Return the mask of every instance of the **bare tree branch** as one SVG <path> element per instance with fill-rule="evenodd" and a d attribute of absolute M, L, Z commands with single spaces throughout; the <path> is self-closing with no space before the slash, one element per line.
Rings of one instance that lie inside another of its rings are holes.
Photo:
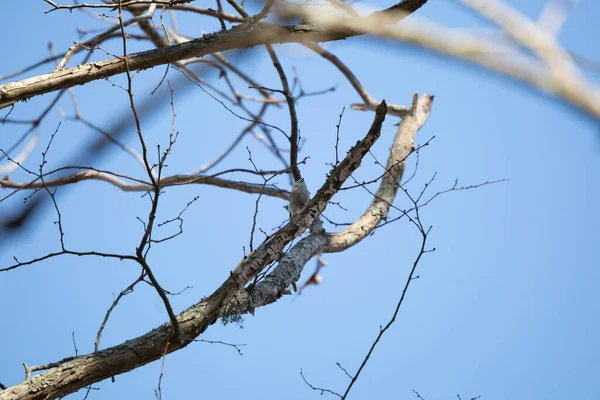
<path fill-rule="evenodd" d="M 374 123 L 364 139 L 356 144 L 339 164 L 330 172 L 329 177 L 303 211 L 298 214 L 293 223 L 289 223 L 265 241 L 252 253 L 241 262 L 238 272 L 231 274 L 213 294 L 179 314 L 177 318 L 180 333 L 178 341 L 170 341 L 171 325 L 163 325 L 139 337 L 113 347 L 87 355 L 66 359 L 52 364 L 52 368 L 21 383 L 0 392 L 0 400 L 19 400 L 54 398 L 72 393 L 95 382 L 123 373 L 158 359 L 189 344 L 220 317 L 226 313 L 229 300 L 248 282 L 250 278 L 267 265 L 278 260 L 285 246 L 304 231 L 325 208 L 328 202 L 354 170 L 359 166 L 362 159 L 380 135 L 381 126 L 387 111 L 384 101 L 376 111 Z"/>
<path fill-rule="evenodd" d="M 235 314 L 252 313 L 255 308 L 274 302 L 286 293 L 286 289 L 293 283 L 297 281 L 304 266 L 312 257 L 321 253 L 342 251 L 353 246 L 369 235 L 387 215 L 389 209 L 397 193 L 404 169 L 405 159 L 413 150 L 415 135 L 428 118 L 430 114 L 433 97 L 425 94 L 418 98 L 415 93 L 411 114 L 403 119 L 398 129 L 388 161 L 388 171 L 384 177 L 370 207 L 365 212 L 358 220 L 342 232 L 331 234 L 313 234 L 301 240 L 288 251 L 280 261 L 277 267 L 260 282 L 232 298 L 226 308 L 228 313 Z"/>
<path fill-rule="evenodd" d="M 414 139 L 417 132 L 425 123 L 430 115 L 433 97 L 426 94 L 417 99 L 415 94 L 410 115 L 402 119 L 397 131 L 387 163 L 385 174 L 370 206 L 359 219 L 343 231 L 331 236 L 327 248 L 322 252 L 337 252 L 342 251 L 354 245 L 364 238 L 386 218 L 390 207 L 396 195 L 405 170 L 405 161 L 414 149 Z"/>
<path fill-rule="evenodd" d="M 285 26 L 263 23 L 239 25 L 225 32 L 206 35 L 188 42 L 159 49 L 146 51 L 127 55 L 127 64 L 123 59 L 119 58 L 85 64 L 76 67 L 15 82 L 5 84 L 0 86 L 0 109 L 17 101 L 24 100 L 36 95 L 47 93 L 123 73 L 128 69 L 133 70 L 145 69 L 167 63 L 228 50 L 248 48 L 269 43 L 287 43 L 292 42 L 305 43 L 313 41 L 326 41 L 335 40 L 358 34 L 359 30 L 351 29 L 328 31 L 318 26 L 310 25 Z M 418 8 L 427 2 L 427 0 L 409 0 L 401 4 Z M 389 21 L 396 21 L 404 17 L 407 13 L 395 13 Z"/>
<path fill-rule="evenodd" d="M 298 147 L 299 135 L 298 120 L 295 105 L 295 101 L 291 93 L 287 77 L 279 60 L 271 45 L 267 43 L 266 47 L 269 55 L 281 81 L 283 90 L 282 91 L 287 101 L 290 117 L 290 123 L 291 123 L 289 139 L 290 147 L 290 165 L 295 181 L 299 180 L 301 176 L 298 166 Z"/>
<path fill-rule="evenodd" d="M 352 104 L 352 109 L 367 110 L 374 111 L 379 104 L 367 91 L 355 75 L 338 57 L 324 49 L 320 46 L 314 43 L 305 43 L 304 45 L 330 62 L 339 69 L 362 99 L 365 104 Z M 412 108 L 404 106 L 400 106 L 392 104 L 388 104 L 389 114 L 402 118 L 406 116 Z"/>
<path fill-rule="evenodd" d="M 511 46 L 481 36 L 468 34 L 442 27 L 430 21 L 410 20 L 400 26 L 388 27 L 393 17 L 386 14 L 374 13 L 371 17 L 359 18 L 344 18 L 332 14 L 320 15 L 325 32 L 344 32 L 350 35 L 370 34 L 397 41 L 402 41 L 427 48 L 442 54 L 465 60 L 524 82 L 564 100 L 595 118 L 600 118 L 600 88 L 583 76 L 569 55 L 555 43 L 548 34 L 520 15 L 516 22 L 509 21 L 507 16 L 503 14 L 505 9 L 501 8 L 498 15 L 488 10 L 489 4 L 499 4 L 495 0 L 490 3 L 486 0 L 465 0 L 482 12 L 486 9 L 487 16 L 504 28 L 505 32 L 522 45 L 532 49 L 541 59 L 520 51 L 519 47 Z M 303 10 L 303 15 L 316 16 L 313 12 Z M 531 34 L 535 37 L 525 37 Z"/>
<path fill-rule="evenodd" d="M 71 57 L 78 51 L 82 49 L 92 49 L 121 28 L 119 25 L 115 25 L 104 32 L 84 42 L 77 43 L 69 49 L 57 66 L 55 71 L 62 70 Z M 125 27 L 139 22 L 140 20 L 152 18 L 156 5 L 152 4 L 146 13 L 135 17 L 123 22 L 122 26 Z"/>
<path fill-rule="evenodd" d="M 86 168 L 86 170 L 63 177 L 49 180 L 45 180 L 45 184 L 41 182 L 37 179 L 31 182 L 16 182 L 12 181 L 7 178 L 0 180 L 0 187 L 6 188 L 23 189 L 38 189 L 44 187 L 55 187 L 68 185 L 87 180 L 95 180 L 107 182 L 124 191 L 129 192 L 146 192 L 152 189 L 152 183 L 128 183 L 113 174 L 94 169 Z M 261 194 L 280 198 L 284 200 L 289 200 L 289 191 L 270 186 L 265 186 L 263 190 L 263 184 L 250 183 L 238 181 L 234 181 L 218 178 L 214 175 L 208 176 L 193 174 L 189 175 L 182 174 L 165 177 L 161 179 L 158 186 L 162 188 L 192 184 L 202 184 L 241 191 L 246 193 L 255 194 Z"/>

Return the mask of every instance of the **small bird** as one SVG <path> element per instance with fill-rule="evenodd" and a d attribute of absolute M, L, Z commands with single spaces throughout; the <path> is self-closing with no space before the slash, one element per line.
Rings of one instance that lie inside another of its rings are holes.
<path fill-rule="evenodd" d="M 306 185 L 304 181 L 304 178 L 300 178 L 294 185 L 293 189 L 292 189 L 288 207 L 290 218 L 291 219 L 305 207 L 308 203 L 310 199 L 310 194 Z"/>

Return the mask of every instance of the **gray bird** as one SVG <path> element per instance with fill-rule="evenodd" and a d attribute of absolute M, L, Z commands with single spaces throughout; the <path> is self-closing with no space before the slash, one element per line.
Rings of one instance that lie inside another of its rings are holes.
<path fill-rule="evenodd" d="M 307 205 L 310 199 L 310 194 L 306 185 L 303 178 L 301 178 L 295 183 L 293 188 L 291 192 L 288 209 L 290 214 L 290 220 Z"/>

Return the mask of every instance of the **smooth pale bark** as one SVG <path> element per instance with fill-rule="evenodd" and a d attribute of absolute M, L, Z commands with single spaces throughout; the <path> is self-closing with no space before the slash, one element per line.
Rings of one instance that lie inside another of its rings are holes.
<path fill-rule="evenodd" d="M 146 192 L 152 189 L 152 185 L 148 183 L 127 183 L 118 176 L 101 171 L 95 170 L 87 170 L 60 178 L 39 180 L 28 182 L 16 182 L 12 181 L 7 178 L 0 180 L 0 188 L 27 189 L 38 189 L 46 187 L 55 187 L 73 184 L 86 180 L 92 180 L 103 181 L 111 184 L 126 192 Z M 289 200 L 290 193 L 289 191 L 259 184 L 228 180 L 219 178 L 213 176 L 191 175 L 175 175 L 161 178 L 159 184 L 161 188 L 165 187 L 186 185 L 193 184 L 203 184 L 255 194 L 260 194 L 280 198 L 284 200 Z"/>

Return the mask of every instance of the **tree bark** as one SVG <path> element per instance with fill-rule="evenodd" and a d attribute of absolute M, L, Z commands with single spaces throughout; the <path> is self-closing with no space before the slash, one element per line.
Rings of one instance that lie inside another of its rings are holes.
<path fill-rule="evenodd" d="M 350 30 L 331 31 L 325 32 L 317 25 L 303 25 L 283 26 L 265 23 L 238 25 L 224 32 L 208 34 L 188 42 L 175 45 L 127 55 L 128 66 L 130 70 L 142 70 L 160 65 L 228 50 L 250 48 L 258 45 L 295 42 L 304 43 L 337 40 L 356 35 Z M 122 58 L 118 57 L 103 61 L 90 63 L 6 84 L 0 86 L 0 109 L 9 106 L 18 101 L 25 100 L 35 96 L 109 77 L 127 72 L 127 66 Z M 408 0 L 397 4 L 383 11 L 398 17 L 392 20 L 400 20 L 425 4 L 429 0 Z"/>
<path fill-rule="evenodd" d="M 171 341 L 171 325 L 165 324 L 137 338 L 127 341 L 122 344 L 87 355 L 65 359 L 51 365 L 50 369 L 23 382 L 0 392 L 0 400 L 31 400 L 58 398 L 77 391 L 91 384 L 119 374 L 124 373 L 158 359 L 165 354 L 181 349 L 190 343 L 223 315 L 229 302 L 246 285 L 250 278 L 267 265 L 280 259 L 285 246 L 304 232 L 326 207 L 329 201 L 353 171 L 358 168 L 364 156 L 379 137 L 387 109 L 386 103 L 382 102 L 376 111 L 375 119 L 367 135 L 352 148 L 347 155 L 330 173 L 328 178 L 303 211 L 285 226 L 264 242 L 252 253 L 241 262 L 235 273 L 231 273 L 228 279 L 210 296 L 187 309 L 177 316 L 181 336 L 177 342 Z"/>

